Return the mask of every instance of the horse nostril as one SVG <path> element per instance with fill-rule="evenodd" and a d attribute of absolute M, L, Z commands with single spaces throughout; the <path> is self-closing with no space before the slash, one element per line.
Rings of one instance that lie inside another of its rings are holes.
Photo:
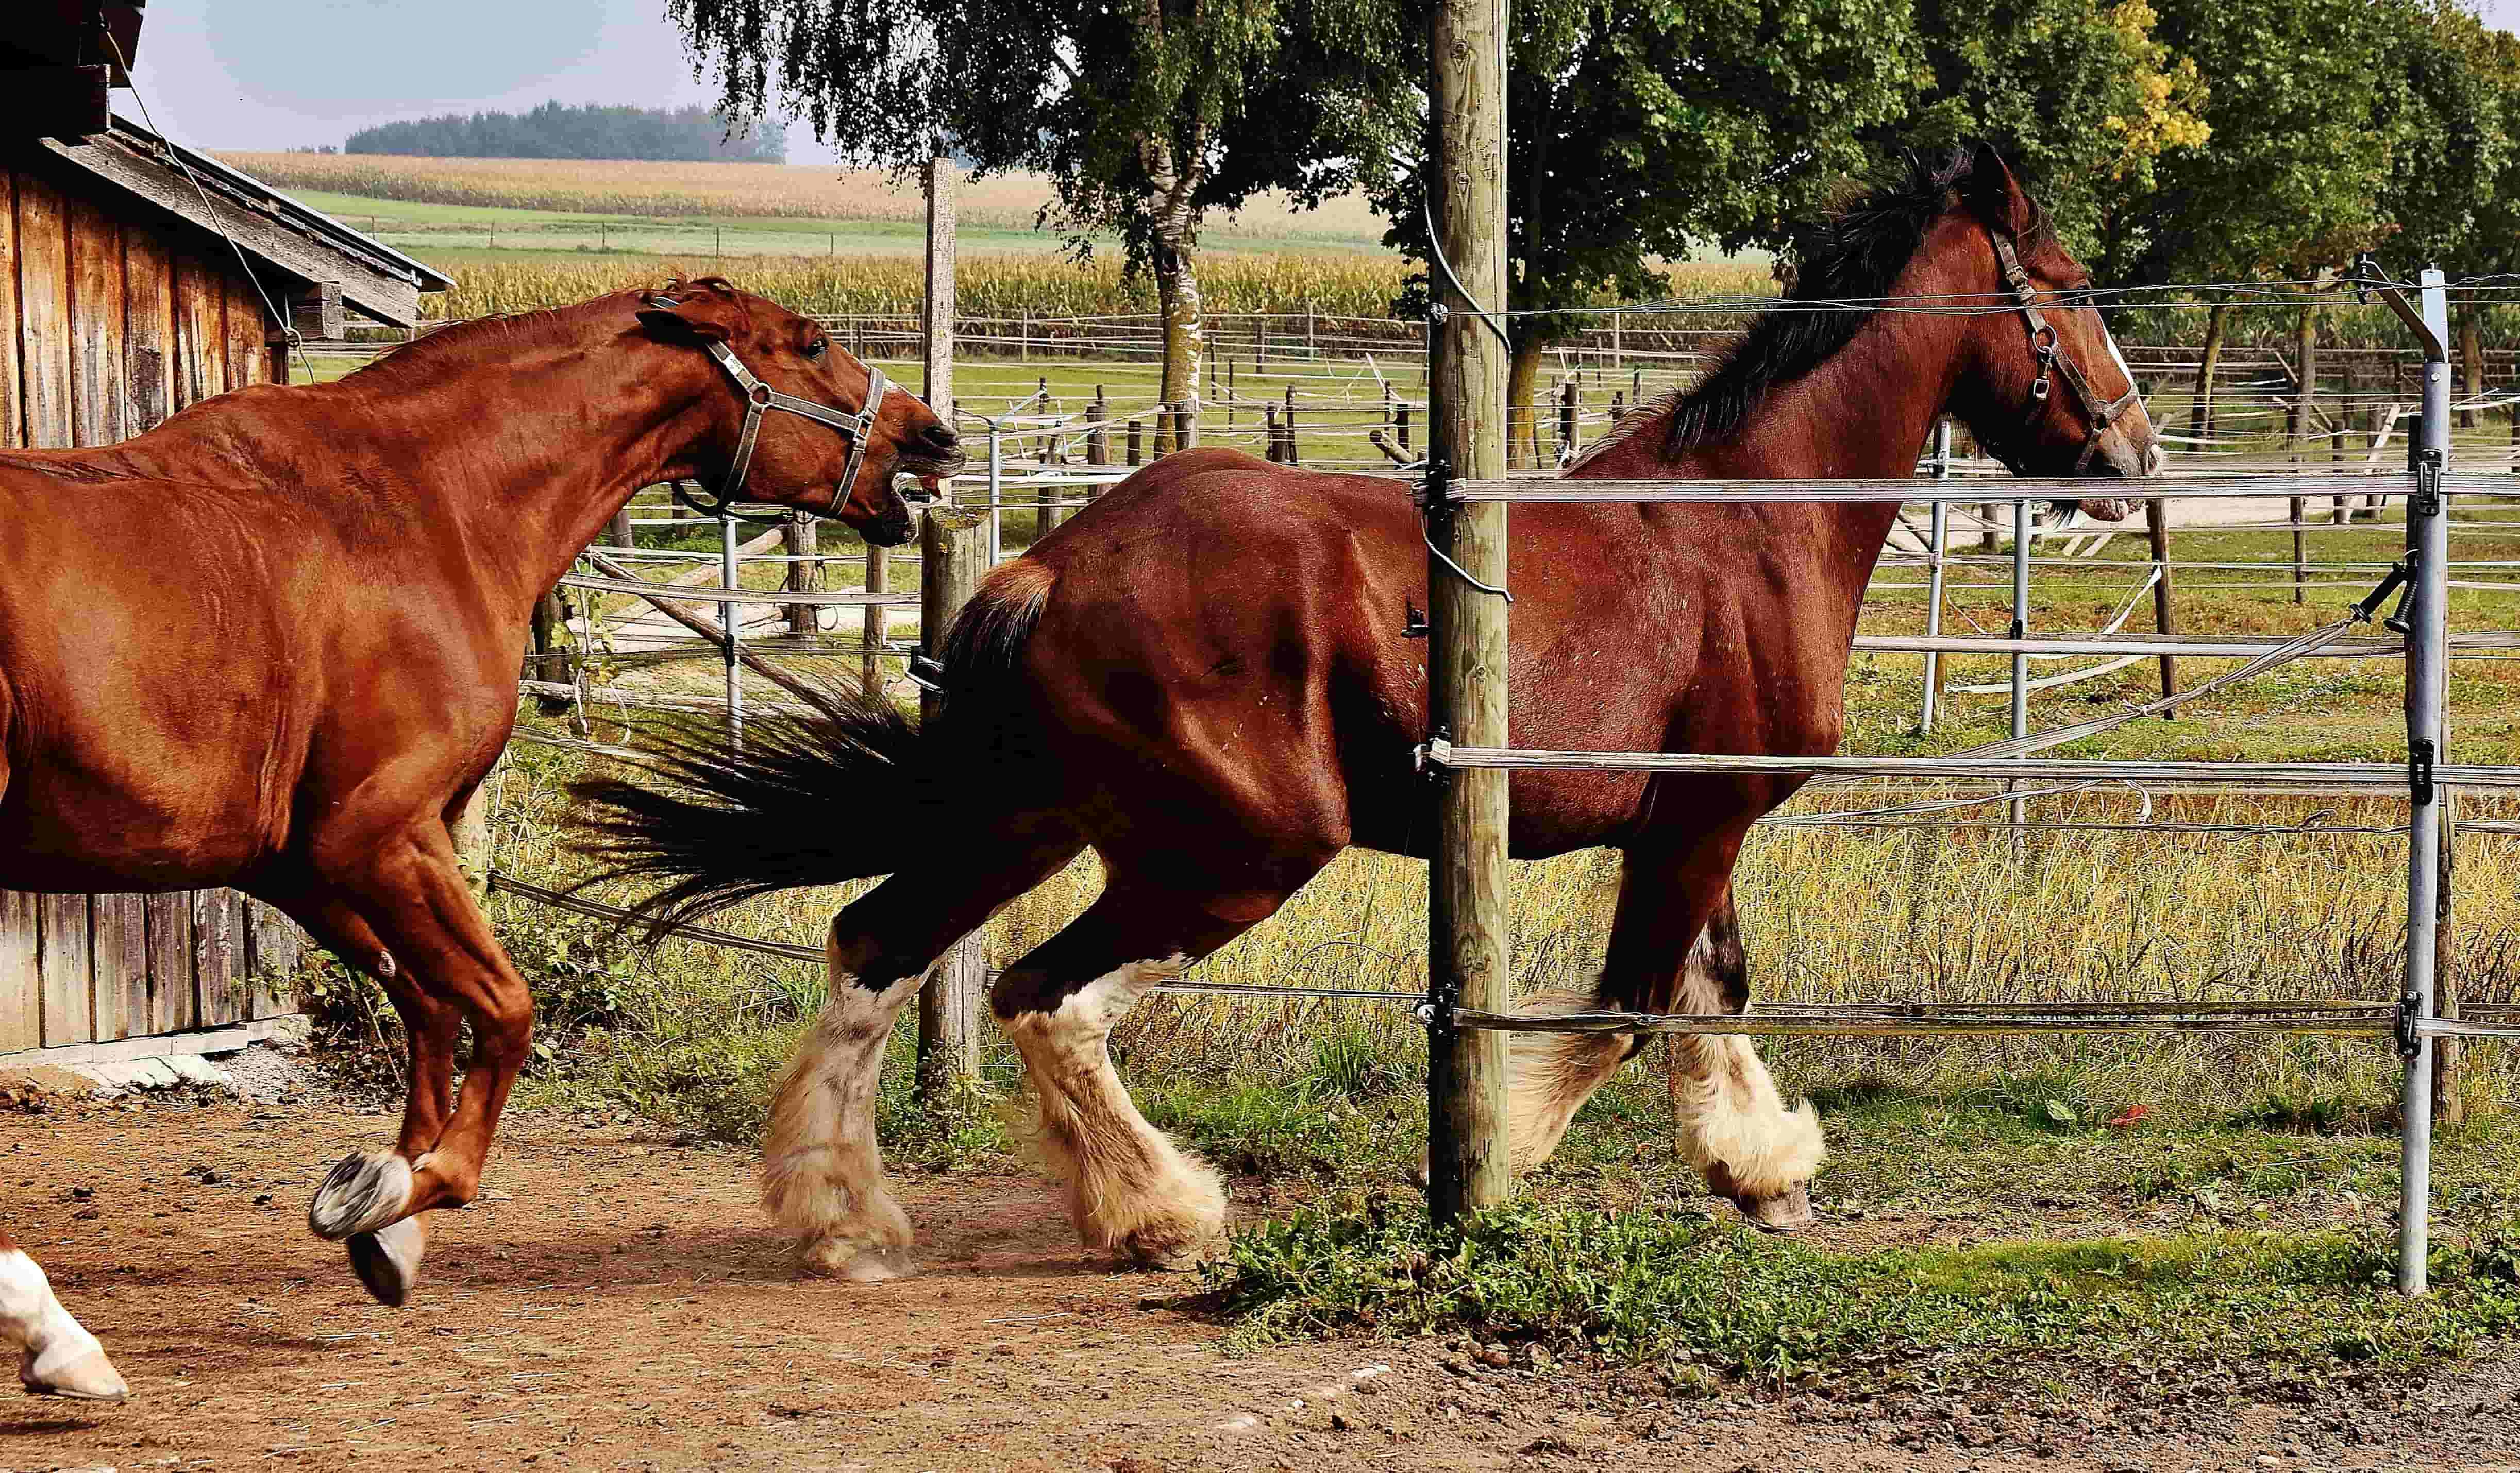
<path fill-rule="evenodd" d="M 939 450 L 952 450 L 959 446 L 960 436 L 954 429 L 941 424 L 928 425 L 922 433 L 922 439 L 929 445 Z"/>

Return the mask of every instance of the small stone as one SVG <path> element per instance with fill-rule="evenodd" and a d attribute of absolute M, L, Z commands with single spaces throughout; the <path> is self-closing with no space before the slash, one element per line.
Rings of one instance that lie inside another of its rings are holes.
<path fill-rule="evenodd" d="M 1351 1429 L 1351 1423 L 1341 1412 L 1334 1410 L 1330 1414 L 1328 1421 L 1330 1430 L 1343 1432 Z"/>

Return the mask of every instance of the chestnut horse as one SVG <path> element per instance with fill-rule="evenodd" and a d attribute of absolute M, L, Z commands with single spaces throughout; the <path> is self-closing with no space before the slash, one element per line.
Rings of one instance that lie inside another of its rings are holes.
<path fill-rule="evenodd" d="M 1346 846 L 1426 855 L 1428 793 L 1411 759 L 1426 733 L 1425 647 L 1405 626 L 1427 603 L 1425 544 L 1407 484 L 1274 467 L 1228 449 L 1169 456 L 1122 483 L 985 582 L 947 639 L 941 724 L 918 733 L 880 699 L 831 695 L 817 716 L 749 726 L 741 750 L 684 732 L 645 759 L 671 791 L 597 777 L 578 787 L 605 871 L 667 881 L 649 909 L 678 918 L 763 891 L 871 872 L 834 835 L 864 830 L 868 793 L 882 793 L 890 831 L 929 837 L 891 878 L 835 916 L 829 933 L 830 1001 L 777 1093 L 768 1134 L 764 1195 L 814 1270 L 872 1277 L 902 1271 L 910 1232 L 880 1175 L 870 1105 L 890 1021 L 945 947 L 1092 846 L 1109 880 L 1084 915 L 1003 972 L 991 999 L 1038 1092 L 1045 1140 L 1087 1244 L 1151 1265 L 1182 1266 L 1212 1250 L 1224 1219 L 1218 1180 L 1142 1119 L 1109 1063 L 1105 1036 L 1143 995 L 1266 917 Z M 2055 297 L 2088 282 L 1998 156 L 1980 148 L 1913 170 L 1810 232 L 1792 298 L 1968 305 L 1971 312 L 1780 307 L 1762 318 L 1703 383 L 1640 410 L 1568 472 L 1578 478 L 1906 476 L 1938 415 L 1955 413 L 2018 471 L 2143 476 L 2159 467 L 2151 427 L 2097 312 Z M 1826 755 L 1840 740 L 1844 672 L 1868 580 L 1897 509 L 1856 504 L 1517 506 L 1510 524 L 1512 737 L 1520 746 Z M 1511 778 L 1511 850 L 1526 858 L 1607 844 L 1624 850 L 1624 876 L 1606 960 L 1592 993 L 1530 998 L 1526 1009 L 1742 1010 L 1749 999 L 1728 882 L 1749 826 L 1795 791 L 1799 780 L 1534 771 Z M 1744 1037 L 1685 1040 L 1687 1149 L 1711 1186 L 1767 1227 L 1800 1227 L 1823 1138 L 1811 1108 L 1788 1109 Z M 1511 1053 L 1511 1157 L 1526 1171 L 1551 1155 L 1575 1110 L 1639 1048 L 1637 1038 L 1517 1035 Z M 2134 506 L 2114 498 L 2083 505 L 2112 520 Z"/>
<path fill-rule="evenodd" d="M 280 908 L 345 962 L 382 982 L 409 1030 L 410 1095 L 395 1145 L 343 1160 L 315 1193 L 310 1227 L 349 1245 L 355 1271 L 380 1300 L 400 1304 L 421 1267 L 424 1213 L 472 1200 L 509 1089 L 529 1049 L 531 999 L 459 872 L 451 828 L 511 735 L 530 608 L 639 488 L 676 477 L 711 481 L 727 496 L 832 514 L 878 545 L 905 542 L 914 524 L 893 476 L 950 473 L 963 461 L 952 429 L 836 347 L 814 322 L 713 278 L 441 330 L 331 384 L 246 387 L 187 409 L 147 433 L 110 448 L 0 453 L 0 887 L 57 893 L 233 886 Z M 475 1045 L 458 1095 L 453 1089 L 458 1029 L 469 1021 Z"/>
<path fill-rule="evenodd" d="M 120 1401 L 127 1395 L 127 1387 L 96 1338 L 60 1305 L 41 1267 L 22 1251 L 6 1231 L 0 1229 L 0 1353 L 17 1350 L 21 1384 L 30 1393 L 90 1400 Z"/>

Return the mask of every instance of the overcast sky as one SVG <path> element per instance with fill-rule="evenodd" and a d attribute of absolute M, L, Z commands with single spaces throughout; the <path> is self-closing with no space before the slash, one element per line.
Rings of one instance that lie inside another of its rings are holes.
<path fill-rule="evenodd" d="M 148 4 L 134 80 L 162 127 L 182 141 L 210 149 L 262 150 L 340 144 L 349 132 L 372 123 L 455 112 L 525 110 L 546 101 L 666 106 L 715 103 L 714 91 L 698 82 L 660 0 L 158 0 Z M 802 128 L 790 131 L 788 157 L 799 163 L 829 158 Z"/>
<path fill-rule="evenodd" d="M 713 92 L 694 79 L 677 32 L 665 20 L 662 0 L 151 0 L 142 38 L 136 80 L 162 127 L 184 142 L 211 149 L 265 150 L 341 143 L 350 131 L 368 124 L 451 112 L 520 111 L 546 101 L 670 106 L 716 101 Z M 2520 0 L 2482 0 L 2487 19 L 2505 29 L 2520 25 Z M 831 156 L 800 128 L 788 140 L 791 162 L 825 161 Z"/>

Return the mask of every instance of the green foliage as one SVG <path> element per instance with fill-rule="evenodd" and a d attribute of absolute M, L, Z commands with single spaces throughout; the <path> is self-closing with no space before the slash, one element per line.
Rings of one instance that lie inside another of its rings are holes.
<path fill-rule="evenodd" d="M 2060 1352 L 2093 1362 L 2137 1357 L 2176 1364 L 2246 1361 L 2302 1372 L 2365 1361 L 2407 1370 L 2520 1328 L 2520 1257 L 2503 1228 L 2475 1245 L 2436 1251 L 2434 1296 L 2407 1301 L 2389 1290 L 2392 1244 L 2379 1233 L 2204 1232 L 2066 1242 L 2012 1241 L 1840 1254 L 1712 1223 L 1700 1215 L 1653 1210 L 1612 1214 L 1516 1205 L 1474 1217 L 1457 1235 L 1434 1230 L 1418 1205 L 1383 1198 L 1262 1225 L 1238 1235 L 1216 1276 L 1244 1344 L 1337 1331 L 1461 1332 L 1633 1363 L 1695 1363 L 1764 1383 L 1891 1362 L 1939 1373 Z"/>
<path fill-rule="evenodd" d="M 785 129 L 775 122 L 736 128 L 714 112 L 695 106 L 672 110 L 549 102 L 520 114 L 498 112 L 449 114 L 382 124 L 353 132 L 343 147 L 343 154 L 518 158 L 781 161 L 785 158 Z"/>

